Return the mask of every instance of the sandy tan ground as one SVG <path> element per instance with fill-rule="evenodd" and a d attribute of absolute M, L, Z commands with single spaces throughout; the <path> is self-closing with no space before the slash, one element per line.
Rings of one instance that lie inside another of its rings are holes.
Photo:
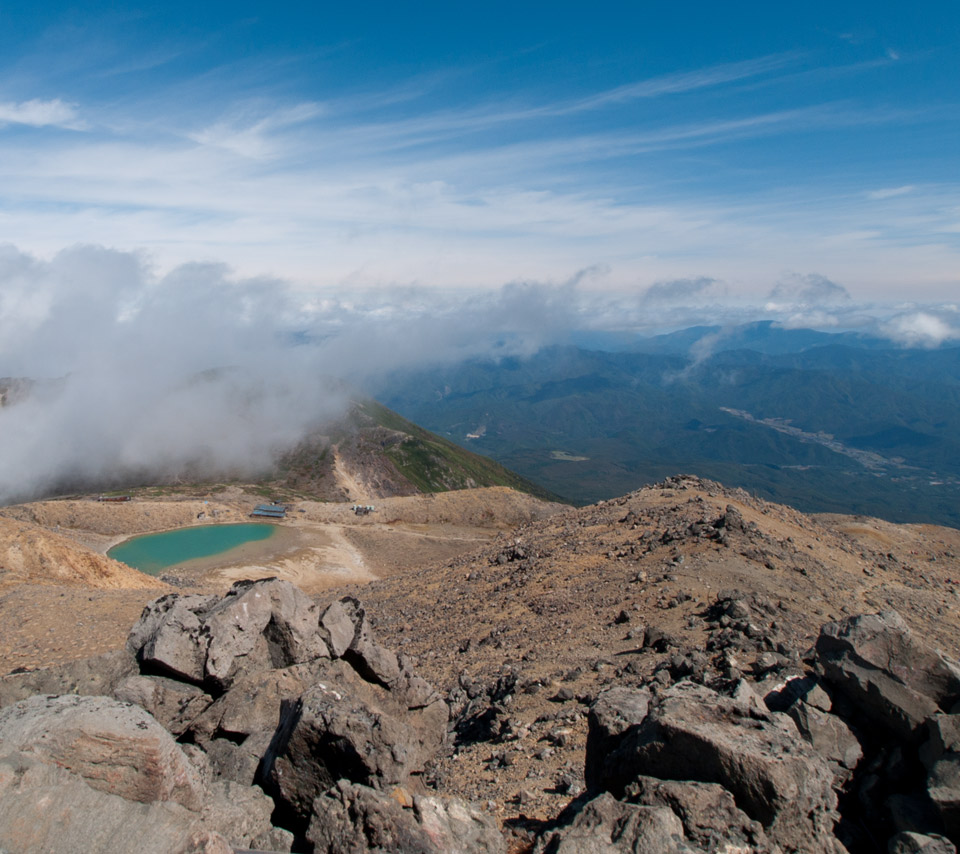
<path fill-rule="evenodd" d="M 449 560 L 484 543 L 506 529 L 552 513 L 558 508 L 504 488 L 378 500 L 374 514 L 357 517 L 350 504 L 298 503 L 271 538 L 234 549 L 223 555 L 189 562 L 162 572 L 162 579 L 146 576 L 104 556 L 109 548 L 131 536 L 195 525 L 247 522 L 255 500 L 236 487 L 202 500 L 173 495 L 160 499 L 137 498 L 125 503 L 99 502 L 91 498 L 45 501 L 0 509 L 0 651 L 0 674 L 21 667 L 43 666 L 108 651 L 121 645 L 146 602 L 171 590 L 223 592 L 237 579 L 275 576 L 292 581 L 309 593 L 319 593 L 400 573 L 427 563 Z"/>
<path fill-rule="evenodd" d="M 670 656 L 642 648 L 635 632 L 652 626 L 677 636 L 685 649 L 705 647 L 711 627 L 705 618 L 721 590 L 768 601 L 778 614 L 762 626 L 787 649 L 802 652 L 814 642 L 820 624 L 846 615 L 895 608 L 925 639 L 955 658 L 960 654 L 960 531 L 923 525 L 896 525 L 864 517 L 810 516 L 696 479 L 679 479 L 592 507 L 559 509 L 503 489 L 379 500 L 375 514 L 358 518 L 346 504 L 298 503 L 275 543 L 231 556 L 230 566 L 212 564 L 178 569 L 171 577 L 187 591 L 223 591 L 234 578 L 279 574 L 327 600 L 348 593 L 361 596 L 383 642 L 409 655 L 421 673 L 445 693 L 459 684 L 489 686 L 509 672 L 514 674 L 502 740 L 464 743 L 436 765 L 439 790 L 486 804 L 509 824 L 552 817 L 570 798 L 557 779 L 582 779 L 586 702 L 607 684 L 641 684 Z M 124 534 L 198 523 L 197 514 L 218 512 L 218 521 L 244 521 L 251 499 L 223 494 L 208 503 L 173 499 L 109 507 L 90 502 L 45 502 L 0 510 L 0 673 L 82 657 L 120 647 L 144 603 L 164 590 L 107 585 L 95 574 L 57 575 L 46 548 L 101 560 L 106 545 Z M 726 513 L 727 506 L 737 509 L 751 532 L 732 535 L 726 545 L 694 531 Z"/>

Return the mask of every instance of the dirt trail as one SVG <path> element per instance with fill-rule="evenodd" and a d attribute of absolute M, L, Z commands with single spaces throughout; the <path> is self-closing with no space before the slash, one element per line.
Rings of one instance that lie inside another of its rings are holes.
<path fill-rule="evenodd" d="M 334 474 L 338 487 L 343 490 L 347 497 L 352 501 L 356 502 L 362 500 L 364 496 L 371 494 L 369 490 L 365 485 L 361 484 L 356 474 L 349 471 L 339 453 L 334 450 Z"/>

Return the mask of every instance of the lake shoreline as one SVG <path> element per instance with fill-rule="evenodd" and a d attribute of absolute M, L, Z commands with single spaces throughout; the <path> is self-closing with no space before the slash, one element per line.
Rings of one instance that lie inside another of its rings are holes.
<path fill-rule="evenodd" d="M 270 559 L 299 546 L 301 538 L 298 531 L 288 527 L 271 523 L 258 522 L 214 525 L 192 526 L 127 538 L 108 550 L 107 556 L 154 577 L 168 570 L 200 572 L 245 561 Z M 257 538 L 233 542 L 232 538 L 244 535 Z M 179 557 L 178 552 L 187 556 Z"/>

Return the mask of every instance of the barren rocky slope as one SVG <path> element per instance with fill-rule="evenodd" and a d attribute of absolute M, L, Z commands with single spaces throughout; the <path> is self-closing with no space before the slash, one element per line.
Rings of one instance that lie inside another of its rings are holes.
<path fill-rule="evenodd" d="M 853 614 L 896 608 L 917 633 L 955 659 L 960 651 L 960 531 L 932 526 L 901 526 L 861 517 L 809 516 L 697 478 L 678 477 L 618 499 L 557 514 L 544 521 L 527 525 L 473 555 L 351 590 L 363 597 L 384 639 L 415 658 L 424 675 L 447 690 L 512 696 L 493 725 L 519 735 L 493 751 L 487 743 L 466 744 L 440 766 L 444 786 L 465 796 L 498 802 L 506 819 L 555 815 L 568 793 L 557 781 L 565 776 L 580 786 L 586 729 L 583 699 L 610 685 L 662 683 L 712 667 L 719 672 L 765 674 L 775 680 L 802 669 L 802 657 L 812 646 L 822 623 Z M 718 624 L 718 600 L 745 602 L 745 627 L 730 644 L 717 638 L 728 630 Z"/>
<path fill-rule="evenodd" d="M 145 705 L 162 718 L 191 757 L 222 783 L 255 767 L 274 769 L 261 781 L 276 803 L 275 822 L 300 851 L 453 851 L 451 837 L 471 833 L 467 851 L 605 852 L 636 851 L 716 852 L 841 851 L 950 852 L 957 833 L 960 673 L 955 661 L 960 651 L 960 531 L 927 526 L 897 526 L 861 517 L 810 517 L 698 478 L 678 477 L 614 500 L 581 509 L 491 511 L 497 520 L 525 511 L 527 521 L 491 540 L 461 540 L 457 550 L 438 560 L 418 562 L 412 538 L 401 551 L 403 563 L 370 583 L 333 586 L 315 596 L 319 611 L 282 591 L 269 593 L 275 615 L 263 617 L 265 643 L 223 658 L 238 635 L 221 613 L 232 613 L 256 591 L 242 584 L 226 598 L 190 596 L 154 607 L 132 641 L 142 668 L 138 676 L 115 659 L 10 675 L 0 680 L 0 703 L 38 691 L 106 693 Z M 362 733 L 330 706 L 331 690 L 392 710 L 386 744 L 369 748 L 370 772 L 349 764 L 301 774 L 297 749 L 327 755 L 330 731 Z M 403 505 L 350 529 L 357 542 L 406 525 L 409 537 L 489 519 L 478 503 L 441 496 L 410 499 L 409 519 L 401 523 Z M 413 674 L 435 686 L 450 718 L 445 744 L 399 747 L 406 716 L 435 703 L 435 694 L 410 695 Z M 344 605 L 354 625 L 338 642 L 328 604 L 344 593 L 360 598 Z M 322 613 L 319 649 L 337 650 L 331 665 L 296 650 L 315 644 L 305 626 Z M 309 503 L 304 524 L 335 523 L 346 508 Z M 77 585 L 71 605 L 89 622 L 74 636 L 102 630 Z M 415 750 L 416 774 L 389 770 L 405 750 Z M 242 840 L 290 840 L 261 823 Z M 180 651 L 180 637 L 202 639 L 201 657 Z M 18 620 L 10 586 L 3 616 L 8 625 Z M 442 801 L 417 801 L 423 784 Z M 221 794 L 209 789 L 200 801 L 217 804 Z"/>

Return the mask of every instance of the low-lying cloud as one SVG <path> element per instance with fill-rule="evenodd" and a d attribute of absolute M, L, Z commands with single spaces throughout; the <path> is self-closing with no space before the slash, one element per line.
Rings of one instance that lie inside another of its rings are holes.
<path fill-rule="evenodd" d="M 274 278 L 237 278 L 226 265 L 194 262 L 159 275 L 146 255 L 85 245 L 63 250 L 48 260 L 0 245 L 0 378 L 25 378 L 35 383 L 27 396 L 0 379 L 11 390 L 0 413 L 0 504 L 68 488 L 188 476 L 210 478 L 253 476 L 270 470 L 277 457 L 309 432 L 344 413 L 354 393 L 379 390 L 392 372 L 460 361 L 531 354 L 546 345 L 569 342 L 584 331 L 629 345 L 630 338 L 702 324 L 720 328 L 701 338 L 690 355 L 693 367 L 711 355 L 737 324 L 768 318 L 790 327 L 811 316 L 820 328 L 856 328 L 908 346 L 937 346 L 960 339 L 960 318 L 956 306 L 906 307 L 880 315 L 850 302 L 843 287 L 816 273 L 798 277 L 791 292 L 796 299 L 780 307 L 722 300 L 724 283 L 709 277 L 661 282 L 639 293 L 597 291 L 607 271 L 601 266 L 584 269 L 562 282 L 517 282 L 482 292 L 407 286 L 376 290 L 299 291 Z M 773 293 L 788 293 L 783 281 Z"/>
<path fill-rule="evenodd" d="M 352 394 L 389 371 L 486 354 L 513 355 L 532 352 L 576 325 L 576 286 L 590 271 L 551 286 L 517 283 L 489 293 L 459 295 L 416 289 L 302 295 L 274 279 L 238 279 L 219 264 L 188 264 L 158 277 L 145 256 L 89 246 L 66 249 L 47 262 L 9 247 L 0 247 L 0 377 L 34 380 L 32 392 L 0 412 L 0 502 L 96 483 L 120 483 L 147 478 L 242 476 L 260 474 L 307 433 L 344 412 Z"/>
<path fill-rule="evenodd" d="M 799 306 L 818 306 L 849 302 L 851 298 L 846 288 L 818 273 L 800 274 L 792 273 L 784 276 L 770 292 L 769 299 L 775 303 Z"/>

